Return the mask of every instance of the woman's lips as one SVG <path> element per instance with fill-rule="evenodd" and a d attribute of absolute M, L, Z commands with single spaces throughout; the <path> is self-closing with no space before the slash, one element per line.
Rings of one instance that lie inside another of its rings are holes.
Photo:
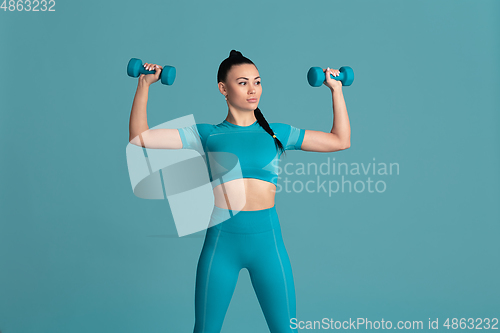
<path fill-rule="evenodd" d="M 257 102 L 257 99 L 255 98 L 251 98 L 253 99 L 247 99 L 248 102 L 252 103 Z"/>

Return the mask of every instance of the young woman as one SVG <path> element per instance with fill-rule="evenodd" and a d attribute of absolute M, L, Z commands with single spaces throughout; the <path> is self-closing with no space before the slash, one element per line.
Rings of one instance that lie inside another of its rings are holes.
<path fill-rule="evenodd" d="M 156 70 L 155 74 L 141 75 L 132 107 L 130 122 L 130 142 L 147 148 L 194 149 L 200 141 L 207 156 L 207 165 L 212 183 L 215 201 L 211 221 L 207 230 L 197 269 L 195 299 L 195 320 L 194 333 L 220 332 L 241 268 L 247 269 L 269 328 L 272 333 L 297 331 L 290 327 L 290 320 L 296 316 L 295 293 L 291 265 L 283 241 L 274 201 L 277 181 L 277 162 L 284 150 L 299 150 L 321 152 L 332 152 L 350 148 L 350 126 L 342 89 L 342 83 L 331 78 L 330 74 L 338 77 L 339 71 L 328 68 L 324 70 L 326 77 L 324 84 L 331 89 L 334 117 L 334 122 L 330 132 L 325 132 L 301 129 L 282 123 L 268 123 L 258 107 L 262 91 L 260 75 L 254 63 L 237 51 L 232 50 L 229 57 L 220 64 L 217 80 L 220 93 L 226 97 L 228 113 L 224 121 L 216 125 L 198 124 L 186 128 L 148 130 L 146 109 L 149 86 L 158 80 L 162 67 L 155 64 L 144 63 L 146 70 Z M 223 165 L 229 161 L 217 153 L 227 153 L 237 157 L 241 170 L 239 176 L 229 173 Z M 296 92 L 291 91 L 290 99 Z"/>

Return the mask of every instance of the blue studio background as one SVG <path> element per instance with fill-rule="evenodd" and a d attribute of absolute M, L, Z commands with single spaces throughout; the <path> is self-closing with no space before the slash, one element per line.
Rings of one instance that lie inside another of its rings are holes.
<path fill-rule="evenodd" d="M 330 89 L 309 87 L 305 77 L 310 66 L 332 67 L 351 66 L 356 76 L 352 85 L 343 89 L 352 130 L 350 149 L 332 153 L 292 151 L 280 162 L 294 170 L 298 163 L 346 163 L 351 167 L 359 164 L 360 174 L 282 174 L 276 204 L 295 279 L 298 320 L 309 321 L 330 318 L 341 321 L 363 318 L 373 321 L 422 321 L 427 332 L 429 319 L 439 319 L 439 332 L 446 318 L 500 318 L 499 256 L 500 186 L 499 114 L 500 2 L 496 1 L 274 1 L 88 1 L 56 2 L 53 12 L 0 11 L 0 98 L 1 171 L 0 176 L 0 329 L 1 333 L 62 332 L 191 332 L 194 324 L 194 285 L 197 260 L 203 243 L 203 232 L 179 239 L 167 200 L 142 200 L 132 193 L 126 160 L 129 116 L 138 80 L 126 76 L 126 65 L 132 56 L 147 62 L 176 66 L 177 76 L 174 86 L 151 85 L 148 104 L 148 122 L 151 127 L 192 113 L 198 123 L 219 123 L 227 116 L 227 106 L 216 85 L 217 68 L 234 48 L 255 62 L 262 77 L 263 93 L 259 106 L 269 122 L 284 122 L 300 128 L 330 132 L 333 119 Z M 242 270 L 224 323 L 223 332 L 268 332 L 267 326 L 246 270 Z M 342 181 L 342 177 L 359 187 L 329 194 L 315 188 L 311 193 L 299 186 L 309 181 Z M 369 163 L 398 165 L 392 174 L 362 174 Z M 369 179 L 379 183 L 379 192 L 360 187 Z M 284 177 L 296 184 L 295 191 L 284 191 Z"/>

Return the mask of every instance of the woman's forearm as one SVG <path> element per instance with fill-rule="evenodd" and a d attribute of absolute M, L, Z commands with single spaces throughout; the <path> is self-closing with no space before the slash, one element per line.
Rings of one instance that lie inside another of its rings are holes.
<path fill-rule="evenodd" d="M 346 147 L 350 147 L 350 137 L 351 133 L 349 120 L 346 106 L 343 94 L 342 89 L 338 89 L 336 90 L 332 90 L 332 99 L 334 118 L 333 126 L 331 132 L 339 137 L 341 141 L 345 143 Z"/>
<path fill-rule="evenodd" d="M 134 99 L 131 112 L 129 126 L 129 141 L 136 137 L 143 132 L 149 129 L 147 121 L 147 103 L 148 99 L 149 85 L 139 80 L 139 81 Z"/>

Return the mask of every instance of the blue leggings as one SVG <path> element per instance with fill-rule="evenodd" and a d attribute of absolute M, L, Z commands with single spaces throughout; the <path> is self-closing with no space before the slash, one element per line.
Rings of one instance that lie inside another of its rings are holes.
<path fill-rule="evenodd" d="M 271 333 L 298 332 L 290 328 L 290 319 L 296 317 L 296 300 L 291 265 L 283 241 L 277 213 L 274 206 L 268 209 L 249 211 L 240 211 L 232 216 L 232 211 L 215 206 L 212 213 L 211 222 L 218 220 L 223 222 L 212 226 L 207 229 L 205 240 L 199 260 L 197 268 L 195 298 L 195 320 L 194 333 L 219 333 L 236 285 L 239 273 L 242 268 L 247 268 L 250 278 Z"/>

